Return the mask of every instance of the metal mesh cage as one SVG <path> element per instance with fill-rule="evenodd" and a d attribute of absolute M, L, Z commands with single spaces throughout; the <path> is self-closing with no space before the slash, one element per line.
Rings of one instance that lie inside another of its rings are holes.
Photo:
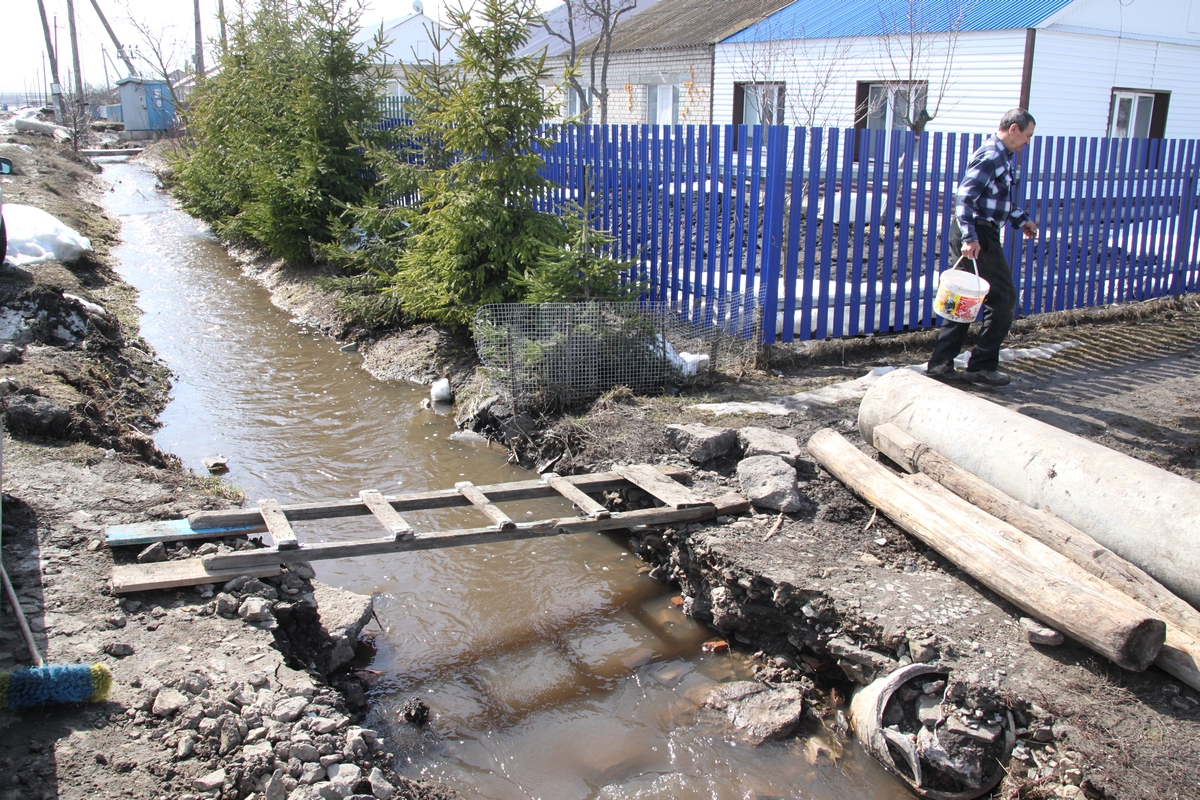
<path fill-rule="evenodd" d="M 703 304 L 679 308 L 666 303 L 620 303 L 616 302 L 497 304 L 481 306 L 473 321 L 473 335 L 479 357 L 490 375 L 520 407 L 546 409 L 569 407 L 594 400 L 614 387 L 625 386 L 636 393 L 651 394 L 684 384 L 710 381 L 717 371 L 753 358 L 755 342 L 742 337 L 756 328 L 755 304 L 743 305 L 740 299 L 731 296 Z"/>

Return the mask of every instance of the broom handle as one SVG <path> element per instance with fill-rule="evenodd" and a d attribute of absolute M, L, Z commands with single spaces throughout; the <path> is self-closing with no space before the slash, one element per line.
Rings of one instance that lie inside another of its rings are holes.
<path fill-rule="evenodd" d="M 0 565 L 0 580 L 3 584 L 4 592 L 11 606 L 27 647 L 34 667 L 41 667 L 45 665 L 38 651 L 31 631 L 14 589 L 1 563 Z"/>
<path fill-rule="evenodd" d="M 45 664 L 38 651 L 26 619 L 14 589 L 3 566 L 2 559 L 2 554 L 0 554 L 0 581 L 3 585 L 4 593 L 13 609 L 14 614 L 30 655 L 34 667 L 40 667 Z M 3 431 L 0 431 L 0 520 L 2 520 L 2 471 Z"/>

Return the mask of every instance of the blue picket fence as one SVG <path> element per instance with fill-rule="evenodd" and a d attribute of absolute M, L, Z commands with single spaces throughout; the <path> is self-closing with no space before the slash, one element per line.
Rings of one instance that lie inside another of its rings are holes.
<path fill-rule="evenodd" d="M 597 223 L 613 235 L 615 256 L 638 263 L 636 278 L 647 282 L 650 301 L 671 303 L 691 319 L 773 343 L 919 329 L 939 324 L 933 308 L 937 274 L 948 268 L 948 242 L 954 190 L 971 152 L 982 142 L 983 134 L 930 133 L 917 138 L 912 132 L 731 126 L 564 126 L 547 130 L 555 144 L 544 152 L 545 174 L 556 187 L 538 200 L 542 208 L 559 211 L 588 191 L 595 192 Z M 1195 291 L 1200 277 L 1200 226 L 1197 221 L 1199 179 L 1197 141 L 1038 137 L 1022 152 L 1017 196 L 1043 229 L 1037 241 L 1026 241 L 1010 228 L 1002 235 L 1025 315 L 1123 302 Z"/>

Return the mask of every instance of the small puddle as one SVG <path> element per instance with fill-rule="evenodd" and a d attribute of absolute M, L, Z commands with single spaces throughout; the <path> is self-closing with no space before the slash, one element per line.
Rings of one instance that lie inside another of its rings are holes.
<path fill-rule="evenodd" d="M 905 798 L 905 790 L 853 744 L 844 749 L 822 732 L 813 733 L 841 758 L 814 757 L 812 745 L 801 738 L 753 749 L 696 725 L 696 698 L 713 682 L 751 677 L 746 656 L 702 654 L 701 644 L 715 635 L 671 605 L 665 586 L 644 576 L 645 565 L 626 550 L 622 535 L 584 534 L 446 550 L 314 563 L 321 581 L 378 597 L 372 668 L 381 674 L 370 723 L 397 737 L 398 771 L 412 778 L 445 781 L 466 796 L 486 798 L 831 798 Z M 338 343 L 295 325 L 237 265 L 211 233 L 172 204 L 143 166 L 106 162 L 107 209 L 123 223 L 118 272 L 139 290 L 143 335 L 176 373 L 172 399 L 155 440 L 200 473 L 204 457 L 218 454 L 229 458 L 229 479 L 254 500 L 270 497 L 286 503 L 353 498 L 364 488 L 389 493 L 449 488 L 462 479 L 482 484 L 529 479 L 532 475 L 507 464 L 502 448 L 452 440 L 452 418 L 419 408 L 427 388 L 374 380 Z M 378 535 L 369 519 L 297 525 L 302 542 Z M 420 529 L 486 524 L 467 509 L 405 516 Z M 415 694 L 431 706 L 430 734 L 398 721 L 397 708 Z M 504 504 L 513 519 L 553 516 L 569 510 L 558 502 Z"/>

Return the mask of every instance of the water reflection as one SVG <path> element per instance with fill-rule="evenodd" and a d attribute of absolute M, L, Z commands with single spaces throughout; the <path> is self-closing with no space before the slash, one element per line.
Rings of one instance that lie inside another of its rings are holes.
<path fill-rule="evenodd" d="M 900 798 L 905 792 L 855 748 L 834 761 L 800 740 L 750 750 L 695 724 L 698 698 L 711 683 L 750 676 L 750 664 L 738 654 L 703 655 L 700 647 L 713 633 L 683 615 L 616 534 L 589 534 L 317 563 L 318 576 L 331 584 L 378 595 L 375 669 L 382 673 L 373 724 L 392 732 L 403 754 L 398 768 L 410 776 L 446 781 L 468 796 L 491 798 Z M 271 304 L 268 292 L 245 275 L 208 231 L 170 205 L 144 167 L 109 163 L 107 205 L 121 219 L 123 244 L 116 250 L 122 276 L 139 289 L 143 334 L 176 373 L 174 392 L 156 440 L 198 472 L 206 455 L 227 456 L 230 480 L 254 499 L 272 497 L 286 503 L 355 497 L 362 488 L 390 493 L 446 488 L 461 480 L 487 484 L 531 477 L 507 464 L 501 449 L 454 439 L 452 418 L 419 408 L 425 388 L 375 381 L 359 365 L 360 357 L 297 325 Z M 369 517 L 328 524 L 296 524 L 301 541 L 379 536 Z M 487 524 L 478 512 L 470 508 L 404 515 L 421 530 Z M 431 705 L 430 736 L 397 721 L 396 706 L 416 693 Z M 563 502 L 503 503 L 503 511 L 518 520 L 568 513 Z"/>

